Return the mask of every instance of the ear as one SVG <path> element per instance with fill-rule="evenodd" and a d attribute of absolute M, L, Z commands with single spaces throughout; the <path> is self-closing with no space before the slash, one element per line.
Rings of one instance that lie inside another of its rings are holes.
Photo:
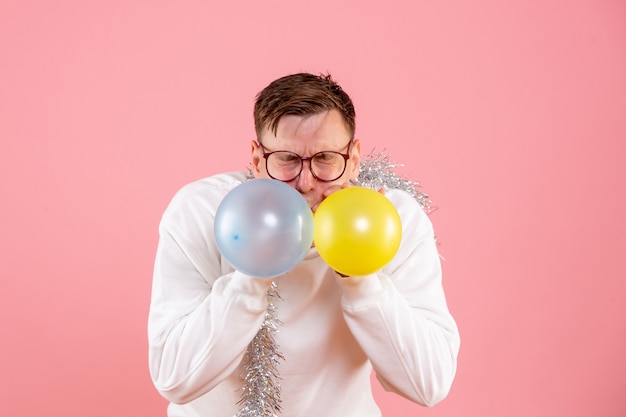
<path fill-rule="evenodd" d="M 251 143 L 251 158 L 252 172 L 255 178 L 258 178 L 260 175 L 262 167 L 261 166 L 262 162 L 262 158 L 261 154 L 262 152 L 259 145 L 257 141 L 253 140 Z"/>
<path fill-rule="evenodd" d="M 355 138 L 350 148 L 350 152 L 349 167 L 349 177 L 351 181 L 357 178 L 360 172 L 360 163 L 361 159 L 360 154 L 361 154 L 360 141 Z"/>

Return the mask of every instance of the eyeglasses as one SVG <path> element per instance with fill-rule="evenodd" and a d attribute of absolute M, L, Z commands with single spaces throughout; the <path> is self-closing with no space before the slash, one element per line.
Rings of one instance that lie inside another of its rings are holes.
<path fill-rule="evenodd" d="M 336 151 L 325 151 L 319 152 L 307 158 L 304 158 L 294 152 L 286 151 L 281 151 L 265 152 L 265 148 L 261 144 L 260 147 L 264 150 L 263 156 L 266 161 L 266 171 L 271 178 L 285 182 L 289 182 L 297 178 L 302 172 L 304 161 L 308 161 L 311 174 L 319 181 L 324 182 L 329 182 L 334 181 L 341 177 L 345 171 L 347 165 L 347 161 L 350 157 L 349 153 L 351 142 L 348 145 L 348 153 L 344 154 Z"/>

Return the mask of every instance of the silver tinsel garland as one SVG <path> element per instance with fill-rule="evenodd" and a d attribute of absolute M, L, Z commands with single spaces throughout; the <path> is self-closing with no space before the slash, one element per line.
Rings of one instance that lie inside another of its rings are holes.
<path fill-rule="evenodd" d="M 277 283 L 273 282 L 267 293 L 267 301 L 268 305 L 262 326 L 249 345 L 244 358 L 244 372 L 241 376 L 244 381 L 241 391 L 240 410 L 235 417 L 277 417 L 281 409 L 281 395 L 280 378 L 278 370 L 278 364 L 286 359 L 279 351 L 274 335 L 282 323 L 278 318 L 274 300 L 279 297 Z M 381 189 L 400 189 L 410 194 L 420 205 L 427 214 L 432 213 L 436 208 L 432 203 L 428 195 L 418 190 L 419 182 L 402 178 L 393 170 L 404 165 L 390 162 L 388 155 L 382 152 L 376 154 L 372 151 L 361 161 L 359 177 L 351 183 L 357 186 L 365 187 L 377 190 Z M 248 179 L 254 178 L 251 169 L 248 169 Z"/>
<path fill-rule="evenodd" d="M 241 391 L 240 409 L 236 417 L 276 417 L 281 408 L 281 390 L 279 382 L 280 377 L 277 368 L 280 361 L 286 359 L 279 351 L 274 335 L 282 323 L 278 318 L 274 300 L 279 297 L 277 283 L 273 282 L 267 293 L 267 308 L 262 326 L 250 344 L 244 358 L 245 372 L 241 375 L 244 381 Z"/>
<path fill-rule="evenodd" d="M 381 189 L 397 189 L 405 191 L 415 198 L 425 212 L 429 214 L 436 210 L 437 206 L 434 206 L 428 195 L 418 190 L 421 185 L 419 181 L 410 180 L 400 177 L 394 170 L 405 165 L 394 163 L 390 161 L 389 156 L 385 152 L 375 153 L 372 151 L 361 161 L 359 176 L 352 183 L 357 186 L 360 186 L 377 190 Z"/>

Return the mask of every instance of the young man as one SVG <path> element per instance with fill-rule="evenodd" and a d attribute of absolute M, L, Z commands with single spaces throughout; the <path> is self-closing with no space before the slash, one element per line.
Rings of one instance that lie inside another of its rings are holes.
<path fill-rule="evenodd" d="M 195 416 L 232 417 L 238 413 L 244 370 L 243 359 L 247 348 L 263 324 L 268 304 L 266 295 L 274 281 L 281 297 L 274 304 L 281 324 L 274 338 L 285 359 L 278 364 L 281 392 L 281 416 L 316 417 L 381 416 L 371 392 L 370 379 L 372 368 L 384 388 L 427 407 L 445 398 L 455 377 L 459 338 L 455 322 L 449 313 L 442 285 L 441 270 L 432 224 L 416 200 L 404 191 L 390 189 L 385 193 L 401 215 L 403 238 L 395 258 L 380 271 L 367 276 L 347 277 L 339 275 L 320 258 L 314 246 L 296 268 L 272 280 L 250 276 L 235 270 L 220 256 L 213 234 L 213 221 L 217 207 L 229 191 L 248 179 L 246 171 L 221 174 L 192 183 L 177 193 L 162 217 L 156 260 L 149 322 L 150 370 L 155 386 L 170 402 L 168 417 Z M 251 143 L 251 169 L 253 177 L 280 179 L 299 191 L 314 212 L 323 199 L 358 178 L 360 165 L 360 142 L 355 136 L 355 113 L 351 99 L 330 77 L 301 73 L 276 79 L 257 96 L 254 111 L 257 140 Z"/>

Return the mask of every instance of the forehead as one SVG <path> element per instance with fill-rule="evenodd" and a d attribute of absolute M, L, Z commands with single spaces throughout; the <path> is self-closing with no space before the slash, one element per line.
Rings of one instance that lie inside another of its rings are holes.
<path fill-rule="evenodd" d="M 345 122 L 341 113 L 336 110 L 327 111 L 304 116 L 296 115 L 285 115 L 280 119 L 275 133 L 266 128 L 263 130 L 263 134 L 261 138 L 262 143 L 267 146 L 282 146 L 291 145 L 299 148 L 305 145 L 315 147 L 320 146 L 332 149 L 345 146 L 351 138 Z"/>

